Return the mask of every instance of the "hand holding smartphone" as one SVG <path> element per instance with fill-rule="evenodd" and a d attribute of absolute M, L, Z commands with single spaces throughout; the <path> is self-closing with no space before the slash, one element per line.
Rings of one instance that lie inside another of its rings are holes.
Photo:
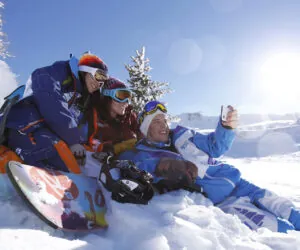
<path fill-rule="evenodd" d="M 233 129 L 237 128 L 238 124 L 238 113 L 236 109 L 235 109 L 230 105 L 227 106 L 223 105 L 222 104 L 221 111 L 221 119 L 223 127 Z"/>
<path fill-rule="evenodd" d="M 231 109 L 229 107 L 229 106 L 222 105 L 221 108 L 221 120 L 225 122 L 227 121 L 227 115 L 229 111 L 231 111 Z"/>

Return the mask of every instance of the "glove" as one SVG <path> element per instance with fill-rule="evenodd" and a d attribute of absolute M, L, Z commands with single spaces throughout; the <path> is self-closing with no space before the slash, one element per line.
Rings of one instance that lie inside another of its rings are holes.
<path fill-rule="evenodd" d="M 158 164 L 155 171 L 155 174 L 175 183 L 181 183 L 183 187 L 184 186 L 189 186 L 193 184 L 198 174 L 198 168 L 192 163 L 187 161 L 175 159 L 166 158 L 162 158 Z"/>
<path fill-rule="evenodd" d="M 115 155 L 110 152 L 97 152 L 92 154 L 92 157 L 99 161 L 100 163 L 104 164 L 109 165 L 109 168 L 117 168 L 122 169 L 126 168 L 135 167 L 135 165 L 132 161 L 128 160 L 115 160 L 114 156 Z"/>
<path fill-rule="evenodd" d="M 136 168 L 136 167 L 133 161 L 129 160 L 114 160 L 112 163 L 113 166 L 117 168 L 123 169 L 127 168 L 125 169 L 133 167 Z"/>
<path fill-rule="evenodd" d="M 75 144 L 71 146 L 70 145 L 70 149 L 74 156 L 76 160 L 79 165 L 84 166 L 86 163 L 86 150 L 83 145 L 79 144 Z"/>
<path fill-rule="evenodd" d="M 109 152 L 96 152 L 92 154 L 92 157 L 99 161 L 100 163 L 105 164 L 103 163 L 110 164 L 112 160 L 112 158 L 114 155 L 113 153 Z"/>
<path fill-rule="evenodd" d="M 134 138 L 132 139 L 126 140 L 119 143 L 116 143 L 113 147 L 113 152 L 117 155 L 127 150 L 129 150 L 133 149 L 135 144 L 136 144 L 137 140 L 138 139 Z"/>

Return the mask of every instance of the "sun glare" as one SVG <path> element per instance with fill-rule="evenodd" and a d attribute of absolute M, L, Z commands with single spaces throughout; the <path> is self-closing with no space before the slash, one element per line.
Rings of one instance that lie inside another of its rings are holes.
<path fill-rule="evenodd" d="M 271 57 L 263 64 L 261 68 L 262 80 L 262 88 L 268 92 L 269 97 L 282 98 L 280 99 L 289 100 L 282 97 L 295 98 L 299 97 L 300 87 L 300 56 L 296 54 L 288 53 L 281 53 L 283 54 L 278 54 Z"/>

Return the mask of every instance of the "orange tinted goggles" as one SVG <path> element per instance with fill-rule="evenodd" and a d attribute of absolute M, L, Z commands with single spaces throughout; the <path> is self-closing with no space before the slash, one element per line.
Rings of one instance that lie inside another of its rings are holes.
<path fill-rule="evenodd" d="M 108 96 L 109 96 L 118 102 L 129 102 L 132 96 L 132 94 L 131 90 L 122 88 L 117 88 L 119 89 L 104 89 L 103 91 L 103 95 Z"/>

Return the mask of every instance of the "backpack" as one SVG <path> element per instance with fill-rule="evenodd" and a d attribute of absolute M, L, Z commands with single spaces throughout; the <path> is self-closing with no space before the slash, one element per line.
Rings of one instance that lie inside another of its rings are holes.
<path fill-rule="evenodd" d="M 4 145 L 2 145 L 6 143 L 6 134 L 5 136 L 6 128 L 6 123 L 9 112 L 14 104 L 16 104 L 20 99 L 22 97 L 25 90 L 25 85 L 21 85 L 23 86 L 20 86 L 16 89 L 10 94 L 4 98 L 5 102 L 4 103 L 0 109 L 0 174 L 2 174 L 6 173 L 6 164 L 10 161 L 15 161 L 22 162 L 21 158 L 14 152 Z"/>

